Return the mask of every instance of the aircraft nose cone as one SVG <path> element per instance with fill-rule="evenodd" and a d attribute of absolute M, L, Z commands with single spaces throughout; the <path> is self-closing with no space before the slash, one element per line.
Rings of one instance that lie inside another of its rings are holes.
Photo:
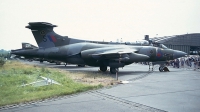
<path fill-rule="evenodd" d="M 182 51 L 174 50 L 174 56 L 175 60 L 177 58 L 183 57 L 187 55 L 188 54 Z"/>

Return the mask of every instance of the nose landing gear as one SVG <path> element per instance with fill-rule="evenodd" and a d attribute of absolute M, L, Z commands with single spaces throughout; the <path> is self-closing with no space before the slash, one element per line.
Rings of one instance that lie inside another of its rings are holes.
<path fill-rule="evenodd" d="M 165 66 L 160 66 L 159 69 L 160 72 L 169 72 L 169 69 Z"/>

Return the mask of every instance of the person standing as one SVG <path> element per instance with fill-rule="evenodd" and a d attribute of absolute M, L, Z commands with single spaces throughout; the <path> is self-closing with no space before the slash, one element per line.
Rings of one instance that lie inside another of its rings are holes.
<path fill-rule="evenodd" d="M 181 58 L 181 67 L 184 68 L 184 60 L 185 59 Z"/>
<path fill-rule="evenodd" d="M 181 67 L 180 66 L 180 62 L 178 58 L 177 60 L 177 68 Z"/>
<path fill-rule="evenodd" d="M 191 57 L 188 58 L 189 65 L 191 68 L 192 65 L 192 61 Z"/>

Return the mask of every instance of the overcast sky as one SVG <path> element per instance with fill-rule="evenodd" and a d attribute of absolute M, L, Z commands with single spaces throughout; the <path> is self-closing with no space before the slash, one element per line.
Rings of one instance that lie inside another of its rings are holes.
<path fill-rule="evenodd" d="M 122 38 L 124 42 L 125 41 L 131 41 L 140 40 L 144 39 L 144 35 L 149 35 L 150 37 L 161 36 L 167 36 L 184 34 L 189 33 L 200 33 L 200 0 L 0 0 L 0 49 L 4 49 L 8 50 L 13 49 L 17 49 L 21 48 L 21 43 L 26 42 L 37 45 L 33 36 L 30 30 L 25 28 L 28 22 L 48 22 L 59 26 L 53 29 L 57 33 L 64 36 L 68 36 L 73 38 L 90 40 L 107 41 L 115 41 Z"/>

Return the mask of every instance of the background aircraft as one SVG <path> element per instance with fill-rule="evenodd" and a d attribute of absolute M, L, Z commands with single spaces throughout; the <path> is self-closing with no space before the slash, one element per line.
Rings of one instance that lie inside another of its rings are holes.
<path fill-rule="evenodd" d="M 42 63 L 44 61 L 46 61 L 50 63 L 57 63 L 55 64 L 59 65 L 62 63 L 60 61 L 50 60 L 49 60 L 42 58 L 38 58 L 26 55 L 26 54 L 21 53 L 19 52 L 24 52 L 25 49 L 26 51 L 29 50 L 33 51 L 33 48 L 35 50 L 39 48 L 29 43 L 22 43 L 22 49 L 11 50 L 11 53 L 17 55 L 13 57 L 16 58 L 23 59 L 27 59 L 29 61 L 34 61 L 32 60 L 39 61 Z"/>
<path fill-rule="evenodd" d="M 25 55 L 18 55 L 14 53 L 16 52 L 21 52 L 22 51 L 23 53 L 23 50 L 35 49 L 39 48 L 29 43 L 22 43 L 22 48 L 21 49 L 11 50 L 11 53 L 13 58 L 26 59 L 30 61 L 34 60 L 34 57 L 28 57 Z M 13 54 L 14 54 L 14 55 L 13 56 Z"/>

